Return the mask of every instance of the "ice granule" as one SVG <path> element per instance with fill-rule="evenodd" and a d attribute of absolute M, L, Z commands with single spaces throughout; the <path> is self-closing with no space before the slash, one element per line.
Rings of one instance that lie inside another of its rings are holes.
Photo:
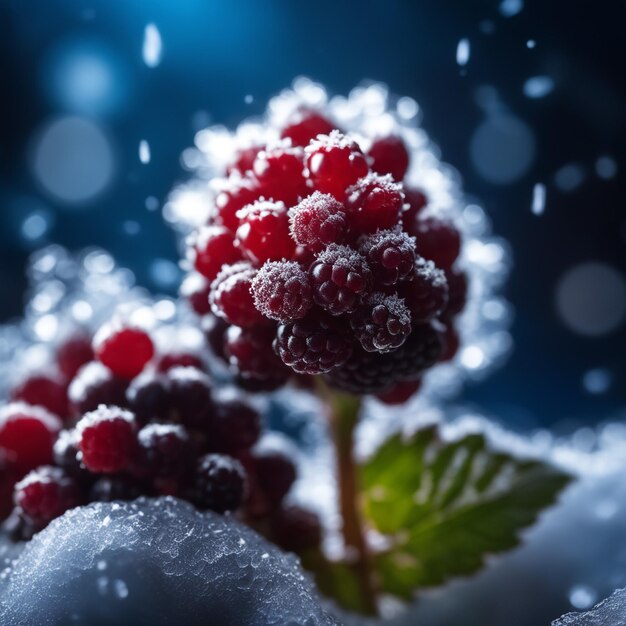
<path fill-rule="evenodd" d="M 87 626 L 97 624 L 126 624 L 155 626 L 177 624 L 194 625 L 217 624 L 221 626 L 258 625 L 329 625 L 337 623 L 322 609 L 310 583 L 295 557 L 282 552 L 248 528 L 230 518 L 211 513 L 200 513 L 188 504 L 173 498 L 150 499 L 142 498 L 133 503 L 98 503 L 72 510 L 53 522 L 27 545 L 9 573 L 0 595 L 0 623 L 15 626 L 61 626 L 72 613 L 75 623 Z"/>

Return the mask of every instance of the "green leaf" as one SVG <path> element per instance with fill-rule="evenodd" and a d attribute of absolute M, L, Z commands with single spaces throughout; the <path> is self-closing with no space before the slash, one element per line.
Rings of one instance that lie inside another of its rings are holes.
<path fill-rule="evenodd" d="M 553 503 L 570 478 L 560 470 L 544 462 L 515 459 L 512 455 L 491 450 L 483 434 L 469 434 L 456 441 L 443 441 L 436 425 L 418 431 L 408 439 L 398 435 L 389 439 L 361 469 L 362 506 L 367 523 L 386 537 L 389 548 L 373 556 L 372 566 L 381 590 L 404 599 L 410 599 L 418 589 L 441 584 L 451 577 L 470 574 L 481 568 L 486 556 L 510 549 L 518 544 L 520 531 L 532 524 L 542 510 Z"/>

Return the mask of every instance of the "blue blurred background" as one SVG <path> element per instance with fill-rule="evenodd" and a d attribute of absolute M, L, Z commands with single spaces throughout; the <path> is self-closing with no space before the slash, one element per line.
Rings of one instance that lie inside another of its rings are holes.
<path fill-rule="evenodd" d="M 0 0 L 0 281 L 0 321 L 19 316 L 23 305 L 24 267 L 29 252 L 51 241 L 76 249 L 90 245 L 104 246 L 145 285 L 159 292 L 175 292 L 179 276 L 174 236 L 161 219 L 160 206 L 173 184 L 185 177 L 178 158 L 197 130 L 211 121 L 231 125 L 263 110 L 267 99 L 302 73 L 322 82 L 333 92 L 345 92 L 364 79 L 385 81 L 395 93 L 415 97 L 422 108 L 425 128 L 441 147 L 443 158 L 462 172 L 467 192 L 485 206 L 498 233 L 510 240 L 516 265 L 506 292 L 517 311 L 513 332 L 516 348 L 507 366 L 486 381 L 467 390 L 465 397 L 520 430 L 543 424 L 567 428 L 606 419 L 624 410 L 626 370 L 625 185 L 626 86 L 624 71 L 623 3 L 614 1 L 512 0 L 419 2 L 415 0 L 291 2 L 287 0 L 123 0 Z M 537 185 L 546 185 L 545 209 L 531 203 Z"/>

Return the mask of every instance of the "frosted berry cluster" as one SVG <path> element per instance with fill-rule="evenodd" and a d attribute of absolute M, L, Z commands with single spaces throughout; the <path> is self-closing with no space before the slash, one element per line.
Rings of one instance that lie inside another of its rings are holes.
<path fill-rule="evenodd" d="M 243 397 L 218 393 L 206 368 L 203 351 L 159 350 L 153 333 L 119 316 L 100 328 L 93 337 L 85 330 L 76 332 L 57 344 L 54 359 L 45 370 L 28 374 L 10 391 L 10 402 L 0 408 L 0 519 L 4 519 L 4 527 L 17 539 L 26 539 L 67 510 L 94 501 L 131 500 L 139 496 L 173 495 L 192 502 L 198 509 L 235 513 L 252 525 L 259 525 L 276 543 L 301 548 L 320 542 L 320 525 L 315 514 L 282 503 L 296 477 L 295 465 L 286 454 L 258 446 L 263 424 L 258 410 Z M 301 530 L 303 518 L 308 533 Z"/>
<path fill-rule="evenodd" d="M 271 390 L 283 385 L 291 376 L 323 376 L 331 386 L 356 394 L 377 394 L 389 402 L 401 402 L 419 387 L 421 375 L 439 361 L 451 359 L 459 345 L 454 320 L 464 307 L 467 285 L 465 274 L 455 265 L 461 249 L 461 235 L 452 221 L 431 214 L 424 190 L 402 184 L 410 162 L 409 150 L 399 135 L 387 134 L 359 143 L 358 137 L 343 133 L 323 111 L 301 107 L 285 120 L 278 139 L 241 148 L 226 169 L 226 177 L 214 179 L 211 184 L 218 189 L 208 220 L 188 238 L 188 264 L 193 268 L 182 289 L 211 330 L 215 352 L 227 361 L 241 385 L 250 389 Z"/>

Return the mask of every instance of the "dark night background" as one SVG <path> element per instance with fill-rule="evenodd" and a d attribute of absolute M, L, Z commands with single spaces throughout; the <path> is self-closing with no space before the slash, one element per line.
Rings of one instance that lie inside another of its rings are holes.
<path fill-rule="evenodd" d="M 469 389 L 464 397 L 521 429 L 543 424 L 595 423 L 614 415 L 624 407 L 626 328 L 623 311 L 626 234 L 625 117 L 626 105 L 624 7 L 620 1 L 513 0 L 420 2 L 415 0 L 294 2 L 274 0 L 161 0 L 0 0 L 0 282 L 0 321 L 18 317 L 23 306 L 24 268 L 29 251 L 52 241 L 77 249 L 89 245 L 102 245 L 151 289 L 174 291 L 170 261 L 178 260 L 173 236 L 158 212 L 145 209 L 147 196 L 163 201 L 174 183 L 185 176 L 178 157 L 192 142 L 196 123 L 209 115 L 211 121 L 231 125 L 263 109 L 268 97 L 290 84 L 296 75 L 306 75 L 325 84 L 331 92 L 344 93 L 365 78 L 386 82 L 394 93 L 413 96 L 421 105 L 424 127 L 441 148 L 443 159 L 461 171 L 467 193 L 485 206 L 497 233 L 509 240 L 516 263 L 506 291 L 517 312 L 512 332 L 516 348 L 507 365 L 486 381 Z M 57 116 L 80 115 L 96 122 L 112 145 L 115 165 L 112 179 L 100 194 L 80 204 L 68 204 L 49 194 L 33 172 L 32 153 L 41 129 Z M 559 282 L 568 269 L 593 260 L 619 271 L 616 286 L 599 284 L 600 296 L 589 296 L 603 315 L 614 318 L 593 337 L 570 330 L 554 306 Z M 515 117 L 519 133 L 499 135 L 489 145 L 506 158 L 529 159 L 504 183 L 495 181 L 472 156 L 476 130 L 497 111 Z M 159 67 L 147 68 L 141 54 L 145 27 L 152 22 L 160 30 L 164 53 Z M 534 184 L 545 183 L 548 192 L 544 215 L 530 212 Z M 457 44 L 467 37 L 472 52 L 465 68 L 456 63 Z M 72 84 L 72 58 L 97 59 Z M 149 142 L 152 160 L 145 165 L 138 160 L 138 144 L 143 138 Z"/>

